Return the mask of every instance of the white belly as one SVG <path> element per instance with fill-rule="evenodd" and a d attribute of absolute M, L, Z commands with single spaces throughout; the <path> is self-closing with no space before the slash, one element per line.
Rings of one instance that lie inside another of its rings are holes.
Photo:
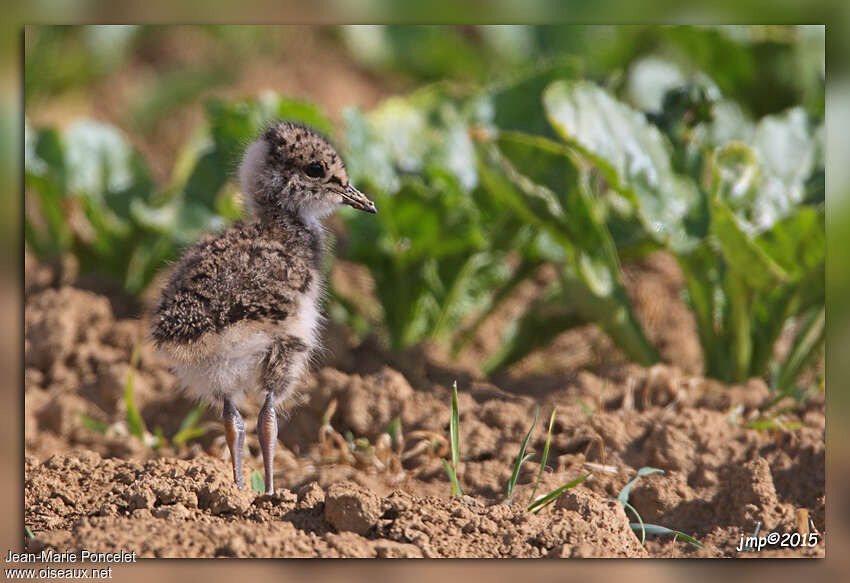
<path fill-rule="evenodd" d="M 251 323 L 236 324 L 223 331 L 220 336 L 205 341 L 205 349 L 190 355 L 184 352 L 170 354 L 174 372 L 191 396 L 198 399 L 218 400 L 222 397 L 230 397 L 237 400 L 260 392 L 264 365 L 263 360 L 277 337 L 293 336 L 299 339 L 308 347 L 308 351 L 300 354 L 292 363 L 291 377 L 299 380 L 306 369 L 311 354 L 318 345 L 320 326 L 323 318 L 319 310 L 320 285 L 314 284 L 303 297 L 298 308 L 287 319 L 276 326 L 259 328 Z M 278 387 L 279 396 L 284 399 L 292 392 L 293 387 Z"/>

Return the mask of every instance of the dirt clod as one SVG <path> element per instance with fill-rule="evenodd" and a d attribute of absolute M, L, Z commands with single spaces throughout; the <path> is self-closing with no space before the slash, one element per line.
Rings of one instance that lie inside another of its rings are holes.
<path fill-rule="evenodd" d="M 371 492 L 353 483 L 343 482 L 331 486 L 328 491 L 325 502 L 325 519 L 339 531 L 350 531 L 362 535 L 367 534 L 373 527 L 380 516 L 380 503 L 377 497 Z"/>

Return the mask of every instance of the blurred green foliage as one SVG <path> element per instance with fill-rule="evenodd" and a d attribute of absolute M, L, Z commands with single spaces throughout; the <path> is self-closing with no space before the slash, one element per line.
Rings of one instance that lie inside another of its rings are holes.
<path fill-rule="evenodd" d="M 686 278 L 686 297 L 697 322 L 708 375 L 730 382 L 766 375 L 780 391 L 791 391 L 798 374 L 822 350 L 824 322 L 823 28 L 772 27 L 379 27 L 336 28 L 329 33 L 362 65 L 376 72 L 437 81 L 405 96 L 388 98 L 371 111 L 345 110 L 343 148 L 352 181 L 376 200 L 378 216 L 343 211 L 342 255 L 369 268 L 382 311 L 378 328 L 397 349 L 432 339 L 458 352 L 521 283 L 548 266 L 555 272 L 540 296 L 505 326 L 499 347 L 483 365 L 487 372 L 508 366 L 570 327 L 596 322 L 633 361 L 649 365 L 659 357 L 628 303 L 620 263 L 663 248 L 676 257 Z M 273 118 L 300 120 L 330 134 L 333 126 L 317 106 L 272 95 L 242 100 L 207 100 L 206 117 L 176 159 L 169 183 L 156 186 L 144 161 L 115 127 L 81 120 L 61 133 L 50 127 L 26 128 L 27 242 L 43 258 L 69 251 L 79 256 L 82 269 L 117 277 L 132 293 L 141 293 L 164 263 L 206 231 L 219 228 L 242 214 L 231 179 L 244 146 Z M 48 36 L 72 34 L 52 29 L 29 42 L 27 91 L 37 100 L 70 83 L 84 84 L 112 69 L 129 48 L 75 67 L 73 53 L 57 51 Z M 209 67 L 170 71 L 130 113 L 133 127 L 142 128 L 235 73 Z M 362 329 L 365 321 L 352 300 L 331 289 L 331 311 Z M 37 69 L 51 58 L 70 60 L 61 69 L 75 80 L 59 79 Z M 243 51 L 246 37 L 213 27 L 204 30 Z M 788 357 L 773 363 L 776 342 L 785 328 L 791 330 Z M 144 28 L 117 35 L 123 48 L 153 33 Z M 259 45 L 269 34 L 258 31 Z"/>

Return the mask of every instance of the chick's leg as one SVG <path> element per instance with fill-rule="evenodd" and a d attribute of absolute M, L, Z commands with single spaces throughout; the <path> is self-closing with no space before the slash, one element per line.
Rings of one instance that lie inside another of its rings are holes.
<path fill-rule="evenodd" d="M 269 391 L 266 396 L 265 402 L 259 414 L 257 425 L 257 430 L 264 462 L 265 478 L 265 494 L 274 494 L 273 474 L 274 468 L 274 454 L 278 433 L 277 416 L 275 406 L 273 393 Z"/>
<path fill-rule="evenodd" d="M 225 431 L 226 441 L 231 454 L 234 478 L 236 485 L 240 488 L 244 487 L 242 467 L 243 452 L 245 439 L 245 432 L 243 420 L 230 397 L 224 400 L 223 415 L 223 419 Z"/>

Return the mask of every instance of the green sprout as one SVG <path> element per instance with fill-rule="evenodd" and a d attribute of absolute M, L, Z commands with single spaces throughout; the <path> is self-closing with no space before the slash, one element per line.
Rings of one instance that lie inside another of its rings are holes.
<path fill-rule="evenodd" d="M 265 491 L 265 483 L 263 477 L 258 470 L 253 470 L 250 479 L 251 484 L 251 488 L 255 493 L 259 494 L 263 494 Z"/>
<path fill-rule="evenodd" d="M 457 383 L 455 380 L 453 387 L 450 428 L 451 463 L 448 460 L 442 459 L 443 465 L 452 483 L 452 496 L 462 496 L 463 492 L 458 479 L 457 471 L 459 456 L 459 419 L 457 389 Z"/>
<path fill-rule="evenodd" d="M 535 411 L 534 420 L 525 437 L 515 460 L 513 471 L 507 486 L 507 493 L 506 504 L 512 502 L 513 493 L 519 474 L 521 467 L 533 455 L 526 453 L 527 447 L 533 430 L 537 422 L 539 414 L 539 406 Z"/>
<path fill-rule="evenodd" d="M 547 435 L 542 455 L 538 472 L 532 492 L 529 498 L 528 504 L 530 505 L 533 501 L 541 480 L 548 458 L 550 448 L 552 431 L 557 409 L 555 406 L 551 414 L 547 432 Z"/>
<path fill-rule="evenodd" d="M 144 440 L 147 430 L 143 419 L 135 403 L 133 392 L 135 371 L 138 364 L 141 344 L 137 344 L 134 348 L 132 353 L 130 365 L 125 385 L 124 398 L 126 409 L 126 418 L 130 434 L 135 436 L 140 439 Z"/>
<path fill-rule="evenodd" d="M 193 439 L 202 437 L 206 433 L 207 428 L 199 425 L 201 417 L 205 411 L 207 406 L 206 401 L 202 401 L 191 410 L 183 420 L 177 432 L 172 439 L 172 443 L 176 446 L 182 445 Z"/>
<path fill-rule="evenodd" d="M 641 545 L 645 545 L 646 534 L 660 535 L 667 534 L 674 534 L 674 540 L 681 539 L 698 548 L 703 548 L 703 545 L 696 539 L 680 531 L 673 530 L 659 525 L 644 523 L 640 515 L 634 507 L 628 501 L 630 492 L 633 487 L 641 477 L 653 474 L 664 474 L 663 470 L 650 467 L 642 467 L 638 471 L 635 477 L 630 480 L 621 490 L 616 499 L 620 503 L 634 514 L 638 521 L 637 523 L 629 523 L 632 530 L 641 532 Z"/>

